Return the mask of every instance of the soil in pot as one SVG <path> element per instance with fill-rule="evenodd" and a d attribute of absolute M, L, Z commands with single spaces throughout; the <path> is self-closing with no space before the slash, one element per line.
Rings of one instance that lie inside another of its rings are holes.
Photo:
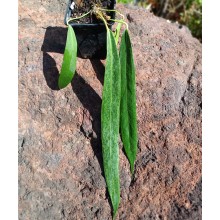
<path fill-rule="evenodd" d="M 71 16 L 69 17 L 74 18 L 79 17 L 88 12 L 96 5 L 98 7 L 106 9 L 110 8 L 111 2 L 111 0 L 72 0 L 71 3 L 73 9 L 71 9 Z M 96 16 L 92 13 L 90 13 L 90 14 L 78 20 L 74 20 L 74 23 L 84 23 L 89 24 L 94 23 L 102 23 L 102 21 L 96 18 Z M 104 16 L 110 16 L 110 14 L 109 12 L 105 12 L 103 11 Z"/>

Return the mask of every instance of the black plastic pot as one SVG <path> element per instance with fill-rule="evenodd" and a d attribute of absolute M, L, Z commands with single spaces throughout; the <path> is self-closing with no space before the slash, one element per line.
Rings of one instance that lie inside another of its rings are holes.
<path fill-rule="evenodd" d="M 78 47 L 78 52 L 77 56 L 82 58 L 95 59 L 105 59 L 106 57 L 106 28 L 104 24 L 105 23 L 91 23 L 93 24 L 78 23 L 70 22 L 69 24 L 72 26 L 76 35 Z M 69 0 L 64 20 L 64 22 L 67 26 L 67 22 L 71 15 L 71 11 L 70 6 L 71 5 L 73 0 Z M 115 5 L 115 0 L 111 0 L 108 9 L 114 9 Z M 110 12 L 109 16 L 113 19 L 115 18 L 115 14 L 114 12 Z M 107 22 L 109 23 L 109 27 L 110 29 L 114 22 Z"/>

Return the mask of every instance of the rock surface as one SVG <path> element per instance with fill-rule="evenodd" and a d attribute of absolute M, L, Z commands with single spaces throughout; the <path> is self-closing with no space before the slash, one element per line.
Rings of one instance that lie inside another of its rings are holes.
<path fill-rule="evenodd" d="M 100 136 L 100 118 L 102 87 L 104 72 L 104 61 L 77 59 L 77 72 L 71 85 L 61 91 L 57 89 L 57 80 L 62 60 L 66 34 L 66 29 L 63 23 L 65 8 L 65 1 L 58 0 L 34 1 L 20 0 L 19 5 L 19 139 L 19 219 L 59 220 L 64 219 L 72 220 L 91 219 L 107 220 L 111 218 L 111 209 L 103 175 Z M 144 9 L 120 5 L 116 7 L 126 15 L 129 25 L 133 46 L 136 67 L 137 103 L 139 144 L 134 179 L 129 175 L 129 165 L 120 145 L 120 161 L 121 201 L 119 211 L 116 219 L 126 220 L 189 219 L 201 219 L 201 45 L 198 40 L 194 39 L 186 28 L 179 29 L 178 25 L 169 23 L 165 19 L 158 18 Z"/>

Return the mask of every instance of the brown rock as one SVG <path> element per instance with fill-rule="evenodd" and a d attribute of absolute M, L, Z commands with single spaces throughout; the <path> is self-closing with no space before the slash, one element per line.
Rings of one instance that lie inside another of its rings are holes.
<path fill-rule="evenodd" d="M 100 121 L 101 99 L 104 70 L 104 61 L 77 59 L 77 72 L 71 85 L 64 89 L 59 91 L 57 87 L 57 80 L 62 60 L 66 34 L 66 29 L 62 22 L 66 6 L 60 1 L 31 1 L 21 0 L 19 4 L 19 219 L 38 219 L 42 220 L 79 219 L 111 219 L 111 209 L 103 175 L 100 136 Z M 158 18 L 144 9 L 134 8 L 118 5 L 118 9 L 127 16 L 132 40 L 136 67 L 137 97 L 138 127 L 139 141 L 137 158 L 134 179 L 130 178 L 128 161 L 120 148 L 121 201 L 117 219 L 133 220 L 158 219 L 201 219 L 201 45 L 198 40 L 194 39 L 186 28 L 179 29 L 178 25 L 168 23 L 165 19 Z"/>

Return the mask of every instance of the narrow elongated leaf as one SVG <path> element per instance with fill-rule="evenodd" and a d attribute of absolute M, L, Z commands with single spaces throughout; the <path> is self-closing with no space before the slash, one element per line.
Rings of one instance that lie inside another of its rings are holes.
<path fill-rule="evenodd" d="M 119 129 L 119 116 L 121 91 L 121 87 L 120 64 L 119 57 L 114 37 L 112 32 L 108 28 L 107 33 L 107 54 L 105 72 L 103 92 L 102 99 L 101 122 L 102 151 L 105 177 L 109 194 L 110 196 L 113 208 L 113 216 L 115 217 L 119 204 L 120 200 L 120 193 L 119 170 L 119 149 L 118 145 Z"/>
<path fill-rule="evenodd" d="M 134 170 L 134 163 L 136 158 L 137 148 L 137 130 L 136 107 L 136 101 L 135 78 L 135 69 L 132 48 L 128 31 L 126 29 L 122 36 L 120 48 L 120 53 L 121 75 L 121 95 L 120 118 L 120 129 L 122 140 L 125 150 L 127 156 L 130 163 L 131 169 L 132 174 Z"/>
<path fill-rule="evenodd" d="M 63 61 L 60 74 L 59 77 L 58 84 L 60 89 L 64 88 L 65 87 L 71 82 L 73 77 L 75 73 L 76 68 L 77 50 L 77 43 L 75 34 L 73 29 L 70 24 L 68 27 L 68 28 L 66 44 L 65 48 L 64 53 Z"/>

